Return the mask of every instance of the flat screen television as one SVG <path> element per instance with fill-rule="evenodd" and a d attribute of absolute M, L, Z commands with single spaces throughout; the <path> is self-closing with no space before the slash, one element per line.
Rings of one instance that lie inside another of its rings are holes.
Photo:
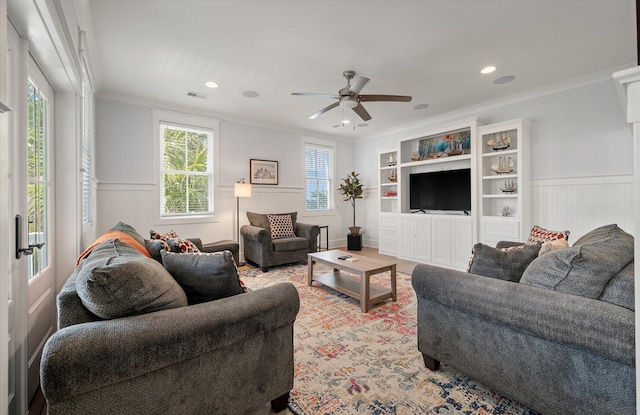
<path fill-rule="evenodd" d="M 456 211 L 469 212 L 471 209 L 471 173 L 470 169 L 461 169 L 457 170 L 450 170 L 410 174 L 410 209 L 413 211 Z"/>

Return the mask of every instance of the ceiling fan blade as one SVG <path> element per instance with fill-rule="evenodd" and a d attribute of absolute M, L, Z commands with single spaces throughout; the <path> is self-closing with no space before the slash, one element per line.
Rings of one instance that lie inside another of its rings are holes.
<path fill-rule="evenodd" d="M 314 119 L 328 111 L 338 106 L 340 102 L 336 102 L 322 109 L 316 113 L 310 116 L 309 119 Z"/>
<path fill-rule="evenodd" d="M 321 97 L 338 99 L 340 98 L 339 95 L 332 94 L 316 93 L 297 93 L 293 92 L 295 93 L 291 93 L 291 95 L 308 96 Z"/>
<path fill-rule="evenodd" d="M 348 91 L 358 94 L 367 83 L 370 79 L 365 77 L 359 76 L 354 80 Z"/>
<path fill-rule="evenodd" d="M 361 119 L 365 121 L 369 121 L 371 118 L 370 114 L 369 114 L 363 106 L 362 106 L 359 102 L 357 106 L 353 108 L 353 110 Z"/>
<path fill-rule="evenodd" d="M 389 95 L 360 95 L 360 101 L 365 102 L 383 101 L 400 102 L 409 102 L 412 100 L 412 96 Z"/>

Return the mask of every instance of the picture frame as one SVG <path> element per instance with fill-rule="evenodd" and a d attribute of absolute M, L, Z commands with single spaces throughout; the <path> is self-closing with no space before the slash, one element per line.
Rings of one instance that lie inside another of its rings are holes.
<path fill-rule="evenodd" d="M 250 184 L 273 185 L 278 185 L 278 161 L 255 159 L 250 159 Z"/>

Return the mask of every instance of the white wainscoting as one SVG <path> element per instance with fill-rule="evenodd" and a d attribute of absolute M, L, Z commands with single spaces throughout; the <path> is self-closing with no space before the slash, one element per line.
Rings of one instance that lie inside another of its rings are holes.
<path fill-rule="evenodd" d="M 532 224 L 554 230 L 569 230 L 571 234 L 569 240 L 570 244 L 589 231 L 599 226 L 615 223 L 627 233 L 634 234 L 634 180 L 633 175 L 617 175 L 611 176 L 535 180 L 531 181 L 531 216 Z"/>

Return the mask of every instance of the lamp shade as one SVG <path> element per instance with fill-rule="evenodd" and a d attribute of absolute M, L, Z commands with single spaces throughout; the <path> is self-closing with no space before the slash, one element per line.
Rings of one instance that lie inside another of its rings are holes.
<path fill-rule="evenodd" d="M 235 183 L 234 190 L 234 197 L 251 197 L 252 189 L 252 185 L 249 183 Z"/>

